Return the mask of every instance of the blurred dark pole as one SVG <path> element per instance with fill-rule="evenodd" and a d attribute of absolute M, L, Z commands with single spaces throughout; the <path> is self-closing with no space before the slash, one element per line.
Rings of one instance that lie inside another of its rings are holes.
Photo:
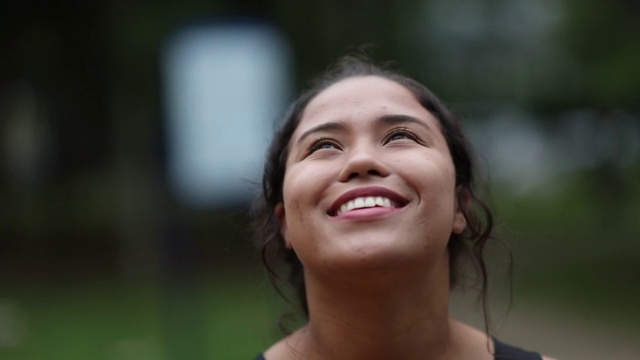
<path fill-rule="evenodd" d="M 9 28 L 3 32 L 5 50 L 9 56 L 3 57 L 9 63 L 2 66 L 10 81 L 23 80 L 32 85 L 50 120 L 56 141 L 55 181 L 61 182 L 104 166 L 108 160 L 108 143 L 111 132 L 108 107 L 107 66 L 107 45 L 104 37 L 106 24 L 105 13 L 105 1 L 94 1 L 89 4 L 61 2 L 54 5 L 17 2 L 7 3 L 8 10 L 3 20 Z"/>
<path fill-rule="evenodd" d="M 163 126 L 162 82 L 160 76 L 159 62 L 162 43 L 172 29 L 184 22 L 200 18 L 246 15 L 268 17 L 266 3 L 259 1 L 243 1 L 197 2 L 186 4 L 172 4 L 109 2 L 110 36 L 113 71 L 110 75 L 115 139 L 114 143 L 115 173 L 119 185 L 117 214 L 122 242 L 121 268 L 125 277 L 135 282 L 145 278 L 157 283 L 159 290 L 159 305 L 165 355 L 167 359 L 206 358 L 208 343 L 216 343 L 216 339 L 211 339 L 207 329 L 204 275 L 205 277 L 203 242 L 211 242 L 213 248 L 225 247 L 221 242 L 224 225 L 213 229 L 206 234 L 213 237 L 205 240 L 194 224 L 199 212 L 182 205 L 169 190 L 166 165 L 166 130 Z"/>
<path fill-rule="evenodd" d="M 79 187 L 101 177 L 109 162 L 109 140 L 111 133 L 107 87 L 107 47 L 105 41 L 105 1 L 97 1 L 90 4 L 63 2 L 57 4 L 31 1 L 3 1 L 0 5 L 0 37 L 2 45 L 0 52 L 0 95 L 3 109 L 17 109 L 19 113 L 14 116 L 3 116 L 1 124 L 7 152 L 1 156 L 9 176 L 1 177 L 14 183 L 1 190 L 10 205 L 8 227 L 14 234 L 1 240 L 9 242 L 19 255 L 28 259 L 36 254 L 43 260 L 38 262 L 30 261 L 31 266 L 25 270 L 37 273 L 48 266 L 64 273 L 79 274 L 79 265 L 94 270 L 97 258 L 90 256 L 99 252 L 98 258 L 109 253 L 112 245 L 109 231 L 104 226 L 90 235 L 83 231 L 87 222 L 87 202 L 77 200 Z M 75 244 L 64 251 L 60 243 Z M 101 204 L 103 209 L 108 209 L 107 204 Z M 18 137 L 15 130 L 23 131 Z M 54 270 L 45 274 L 51 277 Z M 95 251 L 98 247 L 106 251 Z M 72 257 L 75 261 L 65 262 Z"/>
<path fill-rule="evenodd" d="M 109 9 L 112 68 L 111 85 L 113 120 L 115 127 L 114 142 L 115 174 L 118 185 L 118 208 L 117 213 L 122 249 L 120 256 L 120 271 L 129 284 L 144 283 L 157 289 L 163 353 L 165 359 L 189 359 L 206 358 L 206 334 L 204 310 L 201 257 L 197 239 L 193 235 L 188 218 L 180 216 L 180 208 L 171 200 L 163 167 L 162 106 L 160 102 L 162 95 L 159 62 L 159 52 L 170 14 L 170 7 L 144 2 L 110 2 Z"/>
<path fill-rule="evenodd" d="M 319 2 L 309 2 L 286 0 L 279 0 L 274 8 L 274 15 L 290 37 L 297 62 L 296 66 L 299 89 L 307 86 L 307 81 L 324 70 L 339 57 L 369 45 L 370 54 L 376 59 L 402 61 L 401 42 L 399 37 L 403 29 L 399 24 L 404 10 L 415 6 L 421 2 L 415 0 L 403 2 L 387 0 L 375 0 L 371 1 L 359 0 L 349 1 L 331 0 Z"/>

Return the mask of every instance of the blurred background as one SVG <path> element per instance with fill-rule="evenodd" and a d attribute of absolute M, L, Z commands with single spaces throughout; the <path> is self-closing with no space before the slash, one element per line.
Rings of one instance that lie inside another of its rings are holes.
<path fill-rule="evenodd" d="M 289 1 L 225 0 L 49 2 L 3 0 L 0 4 L 0 292 L 0 359 L 251 359 L 279 337 L 275 322 L 290 307 L 272 291 L 251 241 L 248 211 L 258 186 L 264 149 L 286 106 L 311 78 L 343 54 L 372 43 L 370 55 L 378 61 L 393 61 L 399 70 L 424 82 L 459 115 L 474 144 L 499 221 L 501 238 L 508 242 L 514 256 L 513 304 L 507 313 L 508 293 L 501 279 L 493 291 L 494 327 L 499 338 L 564 359 L 633 359 L 640 355 L 640 82 L 640 5 L 632 0 L 526 0 Z M 471 293 L 460 293 L 454 301 L 454 313 L 467 321 L 478 323 L 479 314 Z M 505 263 L 494 261 L 499 274 Z"/>

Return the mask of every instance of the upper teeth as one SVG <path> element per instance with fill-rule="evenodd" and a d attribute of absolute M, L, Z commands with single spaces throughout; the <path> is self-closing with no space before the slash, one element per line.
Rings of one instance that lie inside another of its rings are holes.
<path fill-rule="evenodd" d="M 337 213 L 339 215 L 355 209 L 365 208 L 369 208 L 377 206 L 386 207 L 393 207 L 393 203 L 390 199 L 383 197 L 379 197 L 370 196 L 366 197 L 358 197 L 353 199 L 342 205 Z"/>

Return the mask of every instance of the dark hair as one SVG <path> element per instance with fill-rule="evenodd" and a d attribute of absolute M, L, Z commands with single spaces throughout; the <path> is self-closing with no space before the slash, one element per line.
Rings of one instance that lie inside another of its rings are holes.
<path fill-rule="evenodd" d="M 278 265 L 283 264 L 288 267 L 288 280 L 295 290 L 306 318 L 308 318 L 308 311 L 302 265 L 294 251 L 285 247 L 279 223 L 274 212 L 277 204 L 283 202 L 283 185 L 288 154 L 288 144 L 302 117 L 306 107 L 313 98 L 330 86 L 347 78 L 367 76 L 376 76 L 396 82 L 410 91 L 424 108 L 438 119 L 452 158 L 455 170 L 458 205 L 466 218 L 467 226 L 463 234 L 452 234 L 448 243 L 450 262 L 450 287 L 459 283 L 459 259 L 462 254 L 468 254 L 478 272 L 479 293 L 485 319 L 485 329 L 489 329 L 487 300 L 488 277 L 484 254 L 485 245 L 491 237 L 493 226 L 493 217 L 489 208 L 477 195 L 475 190 L 474 167 L 469 144 L 458 121 L 435 95 L 423 85 L 416 81 L 391 70 L 377 66 L 363 57 L 348 56 L 341 59 L 322 76 L 313 82 L 311 87 L 292 103 L 285 115 L 284 121 L 274 136 L 267 153 L 262 182 L 262 194 L 254 204 L 254 223 L 257 245 L 261 251 L 262 260 L 276 288 L 282 294 L 274 280 L 280 279 Z"/>

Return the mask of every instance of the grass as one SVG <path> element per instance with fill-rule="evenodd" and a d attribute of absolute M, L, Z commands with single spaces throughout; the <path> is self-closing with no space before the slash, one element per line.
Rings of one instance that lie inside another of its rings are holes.
<path fill-rule="evenodd" d="M 113 282 L 58 285 L 54 286 L 42 284 L 36 286 L 17 285 L 1 288 L 0 305 L 6 315 L 4 321 L 0 317 L 0 359 L 12 360 L 134 359 L 138 360 L 173 359 L 252 359 L 275 339 L 269 332 L 275 317 L 273 295 L 266 283 L 250 274 L 237 274 L 209 279 L 199 291 L 182 286 L 172 290 L 147 284 L 123 286 Z"/>

